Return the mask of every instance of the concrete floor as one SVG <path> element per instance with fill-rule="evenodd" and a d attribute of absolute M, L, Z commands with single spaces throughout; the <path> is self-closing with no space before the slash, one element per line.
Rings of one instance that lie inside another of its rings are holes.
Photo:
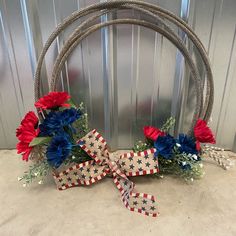
<path fill-rule="evenodd" d="M 63 191 L 57 191 L 51 177 L 50 176 L 44 185 L 35 184 L 28 188 L 23 188 L 17 179 L 27 168 L 28 164 L 21 161 L 21 157 L 16 155 L 15 150 L 0 150 L 0 164 L 1 168 L 0 181 L 0 236 L 26 236 L 31 235 L 35 236 L 40 235 L 46 236 L 97 235 L 134 235 L 183 236 L 202 235 L 227 236 L 236 236 L 236 167 L 227 172 L 213 164 L 207 163 L 205 165 L 206 174 L 203 180 L 197 181 L 190 185 L 185 183 L 178 179 L 167 177 L 161 180 L 151 177 L 135 177 L 134 180 L 137 190 L 155 195 L 159 201 L 159 210 L 161 214 L 158 218 L 154 218 L 148 217 L 135 213 L 129 211 L 122 205 L 118 191 L 110 178 L 107 178 L 91 187 L 78 187 Z"/>

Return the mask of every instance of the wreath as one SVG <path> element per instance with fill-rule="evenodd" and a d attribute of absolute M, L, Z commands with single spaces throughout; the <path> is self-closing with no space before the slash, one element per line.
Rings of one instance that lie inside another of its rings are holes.
<path fill-rule="evenodd" d="M 17 180 L 23 181 L 23 187 L 28 185 L 37 178 L 39 184 L 43 183 L 43 178 L 52 172 L 58 189 L 61 190 L 80 185 L 90 185 L 100 180 L 106 176 L 112 176 L 114 182 L 121 194 L 121 198 L 126 208 L 147 215 L 158 216 L 155 197 L 149 194 L 136 192 L 134 188 L 134 184 L 128 177 L 151 174 L 160 178 L 165 174 L 173 174 L 191 182 L 195 179 L 201 178 L 204 174 L 202 160 L 206 154 L 219 162 L 222 167 L 228 168 L 230 164 L 227 159 L 217 154 L 222 149 L 201 145 L 205 143 L 215 144 L 215 138 L 208 124 L 212 109 L 213 101 L 213 82 L 211 69 L 206 52 L 200 40 L 188 25 L 182 20 L 170 12 L 150 3 L 135 1 L 112 1 L 92 5 L 74 13 L 62 22 L 49 37 L 39 58 L 35 75 L 35 106 L 37 113 L 31 111 L 26 114 L 16 131 L 16 135 L 19 141 L 17 145 L 18 154 L 22 154 L 22 159 L 33 163 L 25 174 Z M 175 119 L 171 116 L 160 128 L 148 126 L 143 127 L 144 141 L 138 141 L 131 152 L 127 152 L 118 157 L 111 153 L 105 140 L 97 130 L 91 130 L 88 124 L 88 117 L 82 102 L 78 107 L 74 104 L 70 95 L 66 92 L 57 91 L 58 78 L 63 65 L 75 47 L 87 36 L 100 28 L 116 24 L 130 24 L 144 26 L 161 34 L 173 43 L 180 51 L 188 64 L 195 85 L 196 105 L 191 126 L 187 134 L 180 133 L 176 138 L 171 134 L 171 130 L 175 123 Z M 43 96 L 41 92 L 41 69 L 45 55 L 54 40 L 66 27 L 85 16 L 90 16 L 68 37 L 56 59 L 53 69 L 50 87 L 51 92 Z M 196 47 L 203 61 L 206 72 L 206 84 L 201 81 L 197 67 L 183 41 L 173 31 L 164 19 L 173 23 L 183 30 Z M 144 20 L 128 18 L 111 20 L 100 23 L 95 23 L 97 18 L 109 12 L 120 11 L 128 9 L 140 12 L 155 20 L 157 24 Z M 206 95 L 202 93 L 206 85 Z"/>

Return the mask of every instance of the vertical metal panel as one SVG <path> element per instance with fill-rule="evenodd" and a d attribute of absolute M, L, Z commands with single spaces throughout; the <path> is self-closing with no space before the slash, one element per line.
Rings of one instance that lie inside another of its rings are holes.
<path fill-rule="evenodd" d="M 131 142 L 132 138 L 131 133 L 132 135 L 132 126 L 133 122 L 132 118 L 133 110 L 131 104 L 133 104 L 134 98 L 134 94 L 132 90 L 132 84 L 134 80 L 134 74 L 132 74 L 134 63 L 133 59 L 136 58 L 133 56 L 134 50 L 133 51 L 135 43 L 133 35 L 135 34 L 134 26 L 130 25 L 118 25 L 117 28 L 117 51 L 116 49 L 117 55 L 117 88 L 118 98 L 117 96 L 118 104 L 118 143 L 124 147 Z M 117 17 L 124 17 L 129 13 L 127 11 L 118 13 Z M 126 50 L 119 50 L 124 46 L 122 45 L 126 45 Z"/>
<path fill-rule="evenodd" d="M 104 113 L 105 114 L 104 119 L 105 136 L 108 141 L 113 148 L 117 146 L 118 121 L 117 116 L 117 81 L 116 64 L 117 66 L 116 59 L 116 42 L 117 38 L 116 31 L 116 26 L 110 26 L 104 28 L 101 30 L 103 55 L 102 59 L 103 63 L 102 67 L 103 69 L 103 79 Z M 116 18 L 116 16 L 113 12 L 109 14 L 106 14 L 101 17 L 101 22 L 105 22 Z"/>
<path fill-rule="evenodd" d="M 176 118 L 176 119 L 175 135 L 177 135 L 180 131 L 183 125 L 183 121 L 184 121 L 183 117 L 185 106 L 184 106 L 186 98 L 187 98 L 187 90 L 186 92 L 187 86 L 186 86 L 189 82 L 189 74 L 186 73 L 185 62 L 184 56 L 183 56 L 179 50 L 177 50 L 176 57 L 176 61 L 175 66 L 176 64 L 175 73 L 175 77 L 173 89 L 172 104 L 171 111 L 171 115 Z M 181 1 L 180 10 L 180 16 L 184 21 L 188 22 L 190 5 L 190 0 L 183 0 Z M 187 45 L 187 37 L 185 33 L 180 30 L 179 32 L 179 36 Z"/>
<path fill-rule="evenodd" d="M 142 27 L 127 25 L 121 25 L 106 28 L 94 33 L 82 42 L 71 56 L 63 69 L 59 87 L 71 93 L 76 103 L 84 101 L 89 117 L 90 126 L 95 127 L 105 136 L 113 149 L 131 147 L 134 141 L 142 138 L 142 125 L 153 125 L 160 126 L 163 121 L 172 114 L 176 116 L 177 120 L 176 131 L 185 131 L 189 123 L 195 101 L 192 89 L 193 84 L 182 57 L 171 43 L 160 35 Z M 47 38 L 57 24 L 74 11 L 91 4 L 98 2 L 100 0 L 29 0 L 13 1 L 0 0 L 0 131 L 0 148 L 9 148 L 14 147 L 16 140 L 14 136 L 15 129 L 24 113 L 33 108 L 33 76 L 37 58 Z M 217 135 L 218 144 L 230 148 L 236 148 L 236 119 L 235 101 L 236 85 L 236 45 L 235 40 L 236 4 L 235 0 L 179 0 L 175 1 L 169 0 L 147 1 L 160 5 L 186 20 L 196 31 L 209 53 L 212 65 L 215 82 L 215 103 L 213 113 L 213 120 L 211 124 Z M 43 73 L 43 92 L 47 92 L 49 79 L 51 74 L 54 61 L 65 40 L 81 21 L 77 21 L 72 27 L 59 36 L 46 57 Z M 129 16 L 142 18 L 147 17 L 135 11 L 124 10 L 103 17 L 97 21 L 105 21 L 112 18 Z M 196 52 L 193 46 L 186 41 L 191 51 Z M 199 66 L 203 79 L 205 71 Z M 180 32 L 180 36 L 185 40 L 185 35 Z M 174 27 L 174 31 L 178 32 L 178 28 Z"/>
<path fill-rule="evenodd" d="M 217 122 L 216 131 L 217 137 L 217 141 L 221 144 L 228 143 L 229 147 L 230 146 L 236 145 L 234 143 L 234 138 L 236 135 L 236 111 L 235 100 L 236 102 L 234 91 L 235 93 L 236 87 L 236 52 L 236 24 L 235 27 L 234 34 L 231 46 L 230 53 L 228 61 L 226 76 L 224 83 L 223 92 L 223 94 L 221 102 L 219 105 L 220 106 L 220 110 Z M 227 136 L 225 135 L 222 137 L 223 132 L 227 134 Z"/>
<path fill-rule="evenodd" d="M 227 112 L 225 108 L 227 105 L 227 100 L 225 100 L 229 95 L 230 89 L 229 89 L 232 73 L 229 71 L 230 67 L 233 68 L 236 62 L 233 53 L 234 47 L 235 27 L 236 17 L 235 13 L 236 5 L 236 1 L 228 0 L 223 2 L 219 1 L 218 20 L 213 26 L 215 29 L 215 38 L 214 43 L 212 48 L 211 45 L 209 51 L 212 62 L 213 73 L 215 82 L 216 97 L 215 98 L 215 104 L 212 117 L 213 117 L 212 125 L 216 132 L 216 136 L 219 144 L 227 147 L 232 149 L 232 145 L 234 137 L 231 132 L 225 131 L 223 127 L 231 127 L 227 130 L 232 129 L 235 135 L 236 128 L 235 123 L 235 117 L 231 116 L 229 123 L 224 124 L 224 113 Z M 228 111 L 230 111 L 234 105 L 233 101 L 228 107 Z M 236 90 L 232 88 L 231 92 L 235 94 Z"/>
<path fill-rule="evenodd" d="M 15 130 L 21 118 L 25 112 L 33 107 L 31 101 L 33 98 L 33 85 L 32 74 L 27 46 L 23 21 L 21 11 L 21 6 L 19 1 L 5 1 L 0 1 L 1 21 L 1 36 L 0 34 L 1 42 L 1 67 L 0 88 L 1 106 L 0 108 L 2 127 L 5 139 L 0 141 L 1 148 L 6 147 L 13 147 L 15 144 Z"/>

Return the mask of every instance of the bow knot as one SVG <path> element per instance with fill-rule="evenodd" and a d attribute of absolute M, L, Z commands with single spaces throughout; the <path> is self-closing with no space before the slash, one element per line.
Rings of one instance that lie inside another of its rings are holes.
<path fill-rule="evenodd" d="M 119 158 L 115 159 L 114 154 L 108 151 L 106 142 L 102 136 L 95 130 L 94 130 L 78 141 L 79 146 L 92 157 L 92 160 L 79 164 L 73 166 L 66 170 L 58 174 L 54 174 L 54 178 L 58 187 L 60 190 L 79 185 L 90 185 L 102 179 L 107 175 L 112 175 L 114 182 L 121 194 L 121 198 L 126 208 L 130 210 L 145 214 L 153 217 L 157 216 L 155 197 L 144 193 L 139 193 L 134 191 L 134 183 L 127 177 L 151 174 L 158 172 L 158 163 L 154 155 L 155 149 L 149 149 L 139 153 L 129 152 L 121 155 Z"/>

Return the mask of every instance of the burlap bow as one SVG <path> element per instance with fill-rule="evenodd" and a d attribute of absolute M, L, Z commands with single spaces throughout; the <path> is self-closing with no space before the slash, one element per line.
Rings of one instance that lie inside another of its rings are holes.
<path fill-rule="evenodd" d="M 78 185 L 90 185 L 100 180 L 104 177 L 109 174 L 113 176 L 113 180 L 121 194 L 121 198 L 126 208 L 127 208 L 131 211 L 135 211 L 146 215 L 156 217 L 157 215 L 155 197 L 144 193 L 139 193 L 134 191 L 134 183 L 126 176 L 135 176 L 151 174 L 158 172 L 158 163 L 154 156 L 155 149 L 150 149 L 137 153 L 131 152 L 121 155 L 118 160 L 112 160 L 112 154 L 108 150 L 106 142 L 100 134 L 95 129 L 87 134 L 84 138 L 80 139 L 78 142 L 82 149 L 88 153 L 94 160 L 75 165 L 66 170 L 54 176 L 55 181 L 59 190 L 61 190 Z"/>

